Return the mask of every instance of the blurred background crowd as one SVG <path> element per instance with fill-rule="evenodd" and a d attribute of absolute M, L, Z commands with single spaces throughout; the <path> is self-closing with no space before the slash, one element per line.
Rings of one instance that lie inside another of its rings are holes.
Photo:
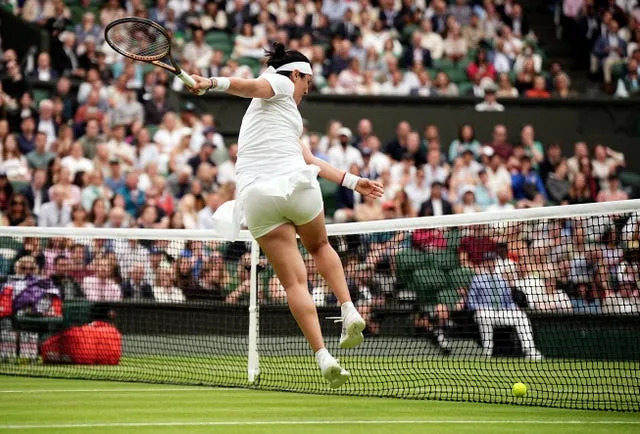
<path fill-rule="evenodd" d="M 562 63 L 549 60 L 537 44 L 539 38 L 518 1 L 417 0 L 233 1 L 159 0 L 152 2 L 29 0 L 0 2 L 27 21 L 46 29 L 51 38 L 51 50 L 19 57 L 13 49 L 3 48 L 0 69 L 0 224 L 15 226 L 208 229 L 215 209 L 234 197 L 237 145 L 222 138 L 213 115 L 199 112 L 191 102 L 176 107 L 169 94 L 183 90 L 181 82 L 162 70 L 118 57 L 103 41 L 103 25 L 121 16 L 138 15 L 158 21 L 173 33 L 177 52 L 186 70 L 208 76 L 255 77 L 261 72 L 263 49 L 276 40 L 307 55 L 314 65 L 314 92 L 333 94 L 444 96 L 471 95 L 484 98 L 476 110 L 504 110 L 496 99 L 570 97 L 579 95 Z M 569 154 L 557 143 L 540 143 L 533 124 L 512 131 L 497 123 L 489 137 L 476 137 L 473 125 L 461 123 L 457 137 L 442 137 L 437 124 L 414 125 L 400 121 L 393 137 L 380 137 L 374 124 L 364 117 L 350 129 L 338 119 L 326 125 L 306 125 L 302 140 L 319 157 L 346 171 L 383 182 L 386 194 L 382 200 L 363 199 L 350 190 L 322 182 L 328 220 L 337 222 L 374 220 L 620 200 L 638 195 L 620 182 L 626 156 L 607 143 L 576 142 Z M 606 297 L 622 292 L 637 300 L 637 257 L 628 252 L 637 252 L 637 219 L 589 222 L 588 226 L 569 220 L 527 232 L 524 226 L 507 234 L 498 230 L 456 229 L 457 241 L 448 240 L 452 230 L 403 233 L 334 241 L 343 254 L 351 289 L 363 312 L 390 301 L 406 300 L 437 306 L 437 317 L 445 319 L 448 311 L 464 309 L 471 278 L 489 267 L 500 267 L 501 280 L 512 286 L 540 291 L 529 294 L 530 308 L 555 300 L 552 310 L 606 311 Z M 229 251 L 222 245 L 198 242 L 85 241 L 27 239 L 13 246 L 3 246 L 2 267 L 6 273 L 52 277 L 65 296 L 94 300 L 147 299 L 169 302 L 203 298 L 240 302 L 248 292 L 248 256 L 243 247 Z M 543 3 L 545 13 L 556 16 L 558 35 L 575 45 L 575 61 L 609 93 L 625 98 L 639 93 L 640 9 L 636 0 L 567 0 Z M 284 300 L 284 290 L 268 272 L 260 289 L 265 300 Z M 335 303 L 324 286 L 311 284 L 318 305 Z M 56 83 L 51 94 L 41 95 L 34 82 Z M 427 254 L 417 268 L 402 262 L 402 257 L 414 258 Z M 444 263 L 435 260 L 442 251 L 452 253 Z M 552 264 L 556 274 L 545 277 L 542 272 Z M 429 315 L 416 321 L 417 327 L 429 323 Z M 564 238 L 572 242 L 550 245 Z"/>

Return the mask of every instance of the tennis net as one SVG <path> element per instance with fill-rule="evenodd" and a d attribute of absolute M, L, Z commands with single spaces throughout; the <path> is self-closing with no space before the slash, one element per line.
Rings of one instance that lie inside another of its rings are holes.
<path fill-rule="evenodd" d="M 340 256 L 353 300 L 367 322 L 365 342 L 356 349 L 340 350 L 337 345 L 341 327 L 337 303 L 307 252 L 299 247 L 308 269 L 309 290 L 317 308 L 328 348 L 353 375 L 348 384 L 337 390 L 329 389 L 320 374 L 308 346 L 286 306 L 286 294 L 267 259 L 245 231 L 235 244 L 218 240 L 208 231 L 183 231 L 46 228 L 0 228 L 0 275 L 4 276 L 0 294 L 0 374 L 230 386 L 318 393 L 520 404 L 570 408 L 636 411 L 640 409 L 640 327 L 639 264 L 640 200 L 610 203 L 336 225 L 329 225 L 330 241 Z M 529 388 L 524 396 L 514 397 L 511 386 L 520 381 Z"/>

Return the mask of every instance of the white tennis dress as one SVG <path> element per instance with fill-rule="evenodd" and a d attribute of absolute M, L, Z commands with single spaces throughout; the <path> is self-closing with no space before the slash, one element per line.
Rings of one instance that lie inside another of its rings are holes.
<path fill-rule="evenodd" d="M 302 119 L 293 97 L 294 85 L 290 79 L 274 72 L 273 68 L 269 68 L 259 77 L 269 81 L 275 95 L 269 99 L 253 98 L 243 118 L 238 139 L 238 156 L 236 164 L 236 200 L 224 203 L 213 215 L 214 230 L 227 239 L 232 240 L 236 238 L 242 224 L 246 223 L 253 237 L 258 238 L 287 222 L 291 222 L 297 226 L 310 222 L 323 210 L 322 196 L 317 178 L 320 168 L 305 163 L 299 141 L 303 128 Z"/>

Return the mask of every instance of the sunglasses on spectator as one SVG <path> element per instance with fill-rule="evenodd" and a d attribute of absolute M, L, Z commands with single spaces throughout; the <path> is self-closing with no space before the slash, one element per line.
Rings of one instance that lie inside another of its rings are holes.
<path fill-rule="evenodd" d="M 23 205 L 24 207 L 25 203 L 26 202 L 20 201 L 11 201 L 11 203 L 9 203 L 13 206 L 14 205 Z"/>

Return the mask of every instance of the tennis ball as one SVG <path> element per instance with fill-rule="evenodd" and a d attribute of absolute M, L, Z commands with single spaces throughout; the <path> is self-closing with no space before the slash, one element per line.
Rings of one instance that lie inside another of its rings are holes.
<path fill-rule="evenodd" d="M 517 397 L 522 397 L 526 394 L 527 390 L 527 389 L 526 385 L 520 382 L 518 382 L 513 385 L 512 390 L 514 396 Z"/>

